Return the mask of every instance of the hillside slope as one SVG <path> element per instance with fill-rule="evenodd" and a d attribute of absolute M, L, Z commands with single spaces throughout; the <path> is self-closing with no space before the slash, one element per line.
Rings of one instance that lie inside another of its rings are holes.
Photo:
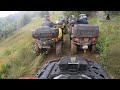
<path fill-rule="evenodd" d="M 99 21 L 103 18 L 90 18 L 90 22 L 88 23 L 97 24 L 100 26 L 100 35 L 98 41 L 97 47 L 98 47 L 100 51 L 99 60 L 97 60 L 103 64 L 103 65 L 107 70 L 113 79 L 114 78 L 120 78 L 120 54 L 119 56 L 120 52 L 120 47 L 119 49 L 120 43 L 120 21 L 119 23 L 120 19 L 120 16 L 116 16 L 112 17 L 110 22 L 104 21 L 105 22 L 101 22 Z"/>
<path fill-rule="evenodd" d="M 34 63 L 35 61 L 37 65 L 37 62 L 39 62 L 38 57 L 36 57 L 34 56 L 33 47 L 33 41 L 31 35 L 32 30 L 33 30 L 38 27 L 40 26 L 41 22 L 41 18 L 37 17 L 38 18 L 34 18 L 31 23 L 30 23 L 24 27 L 19 30 L 15 32 L 14 33 L 11 37 L 7 38 L 6 40 L 1 43 L 0 44 L 0 69 L 3 64 L 7 65 L 5 66 L 7 67 L 3 66 L 6 68 L 10 65 L 10 68 L 11 68 L 14 70 L 6 71 L 10 76 L 6 77 L 3 73 L 1 77 L 6 78 L 4 77 L 9 78 L 14 78 L 12 77 L 16 78 L 20 76 L 16 74 L 21 74 L 21 72 L 26 72 L 27 68 L 31 68 L 34 67 Z M 17 64 L 12 64 L 14 63 L 10 62 L 9 65 L 5 64 L 9 62 L 8 61 L 12 61 L 16 61 Z M 27 65 L 30 64 L 32 65 Z M 33 64 L 31 64 L 32 62 Z M 1 68 L 3 69 L 5 68 Z M 5 70 L 1 70 L 3 71 Z M 27 66 L 29 67 L 26 67 Z M 12 74 L 9 74 L 10 73 Z"/>
<path fill-rule="evenodd" d="M 8 38 L 4 41 L 0 43 L 0 78 L 17 78 L 25 76 L 33 76 L 36 72 L 36 71 L 38 68 L 40 63 L 43 59 L 45 55 L 35 56 L 34 52 L 33 48 L 34 50 L 34 45 L 33 40 L 31 35 L 32 31 L 33 30 L 37 28 L 41 25 L 42 19 L 43 18 L 38 17 L 34 17 L 36 18 L 33 18 L 31 22 L 19 30 L 13 33 L 13 35 Z M 60 15 L 62 15 L 62 12 L 50 12 L 52 22 L 53 20 L 54 22 L 54 20 L 59 18 Z"/>

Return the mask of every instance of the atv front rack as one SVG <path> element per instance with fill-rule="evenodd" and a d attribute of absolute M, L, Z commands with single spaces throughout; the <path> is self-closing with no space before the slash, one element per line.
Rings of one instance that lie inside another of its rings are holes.
<path fill-rule="evenodd" d="M 41 69 L 42 70 L 39 70 L 35 77 L 39 78 L 40 79 L 54 79 L 55 77 L 57 78 L 57 77 L 62 75 L 63 76 L 65 77 L 61 79 L 109 79 L 110 79 L 109 74 L 102 68 L 102 64 L 101 66 L 100 64 L 93 61 L 91 61 L 87 60 L 88 64 L 87 69 L 82 71 L 78 70 L 79 71 L 76 71 L 72 72 L 74 71 L 63 70 L 62 71 L 59 67 L 60 58 L 59 60 L 50 61 L 44 65 Z M 62 78 L 58 78 L 59 79 L 60 79 Z"/>

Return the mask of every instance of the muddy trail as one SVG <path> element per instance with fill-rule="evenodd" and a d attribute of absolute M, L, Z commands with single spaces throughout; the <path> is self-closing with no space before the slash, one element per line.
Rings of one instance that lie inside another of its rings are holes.
<path fill-rule="evenodd" d="M 78 52 L 76 55 L 71 55 L 70 52 L 70 39 L 68 34 L 64 36 L 64 44 L 62 56 L 60 57 L 57 57 L 55 53 L 55 50 L 50 50 L 52 51 L 48 54 L 46 56 L 42 62 L 41 61 L 40 68 L 42 66 L 49 61 L 57 60 L 61 58 L 62 57 L 67 56 L 80 56 L 89 60 L 93 60 L 97 61 L 98 59 L 99 54 L 95 53 L 97 54 L 91 54 L 89 50 L 89 48 L 86 52 L 85 54 L 83 50 L 79 51 Z"/>

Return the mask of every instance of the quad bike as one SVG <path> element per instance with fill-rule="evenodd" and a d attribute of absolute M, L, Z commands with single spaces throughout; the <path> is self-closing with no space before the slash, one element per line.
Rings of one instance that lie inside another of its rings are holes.
<path fill-rule="evenodd" d="M 90 49 L 91 53 L 95 53 L 96 51 L 96 45 L 99 34 L 99 26 L 97 25 L 83 24 L 74 24 L 74 25 L 71 30 L 70 38 L 71 42 L 71 54 L 76 54 L 79 47 L 79 50 L 82 49 L 84 50 L 85 53 L 87 49 Z"/>
<path fill-rule="evenodd" d="M 45 64 L 38 72 L 35 76 L 34 78 L 37 79 L 111 79 L 109 75 L 106 71 L 102 66 L 102 65 L 98 63 L 93 61 L 94 60 L 88 60 L 84 58 L 80 57 L 73 57 L 65 56 L 67 57 L 63 57 L 58 60 L 50 61 Z"/>
<path fill-rule="evenodd" d="M 56 54 L 57 56 L 61 56 L 62 52 L 63 42 L 63 37 L 58 38 L 59 30 L 56 28 L 51 28 L 47 26 L 42 26 L 36 29 L 36 30 L 32 32 L 32 36 L 34 40 L 35 44 L 35 45 L 34 49 L 36 54 L 39 55 L 40 53 L 44 53 L 44 51 L 47 55 L 49 52 L 50 50 L 51 52 L 51 49 L 55 48 L 56 50 Z"/>

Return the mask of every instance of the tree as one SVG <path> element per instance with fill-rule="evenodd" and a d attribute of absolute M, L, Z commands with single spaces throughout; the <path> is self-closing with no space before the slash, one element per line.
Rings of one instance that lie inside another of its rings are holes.
<path fill-rule="evenodd" d="M 19 29 L 27 24 L 31 21 L 31 19 L 28 15 L 24 14 L 25 15 L 20 16 L 17 21 L 17 29 Z"/>
<path fill-rule="evenodd" d="M 118 15 L 120 12 L 120 11 L 103 11 L 107 14 L 114 15 Z"/>

